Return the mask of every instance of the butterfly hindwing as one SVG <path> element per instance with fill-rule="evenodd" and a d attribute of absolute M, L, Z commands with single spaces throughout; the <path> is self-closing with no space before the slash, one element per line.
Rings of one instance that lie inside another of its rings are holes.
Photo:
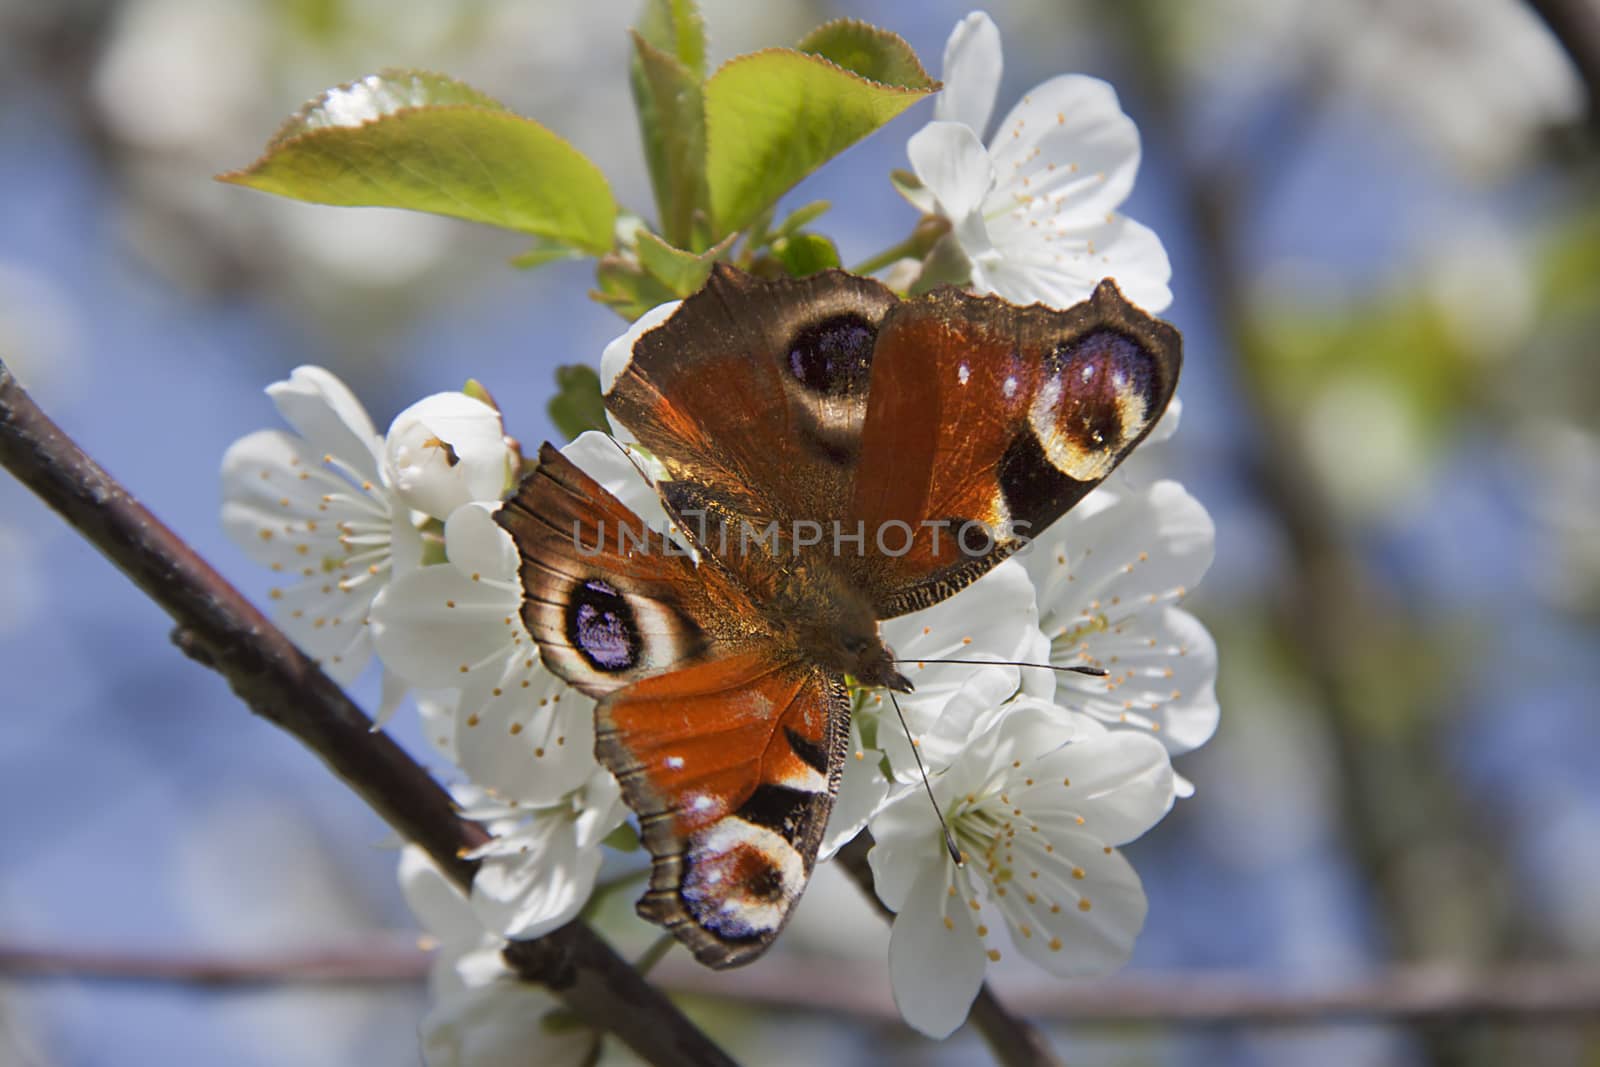
<path fill-rule="evenodd" d="M 612 495 L 547 443 L 535 468 L 497 515 L 522 555 L 523 619 L 550 670 L 597 699 L 596 756 L 618 779 L 654 861 L 650 890 L 638 905 L 642 915 L 669 928 L 709 966 L 730 966 L 755 957 L 777 936 L 810 875 L 839 781 L 848 734 L 848 696 L 842 677 L 796 658 L 793 648 L 779 642 L 745 594 L 715 563 L 665 551 L 664 541 Z"/>
<path fill-rule="evenodd" d="M 705 965 L 731 967 L 759 955 L 779 932 L 808 881 L 842 771 L 848 736 L 848 695 L 843 679 L 802 663 L 777 663 L 758 650 L 644 680 L 603 699 L 596 713 L 597 753 L 621 783 L 625 800 L 639 816 L 642 838 L 653 859 L 652 884 L 639 903 L 639 914 L 672 930 Z"/>

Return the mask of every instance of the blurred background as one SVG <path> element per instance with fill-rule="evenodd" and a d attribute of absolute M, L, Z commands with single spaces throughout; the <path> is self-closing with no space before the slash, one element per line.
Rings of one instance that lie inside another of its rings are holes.
<path fill-rule="evenodd" d="M 1217 519 L 1217 565 L 1190 603 L 1221 646 L 1221 730 L 1179 766 L 1200 791 L 1128 853 L 1146 882 L 1151 914 L 1127 977 L 1237 977 L 1312 990 L 1420 963 L 1494 974 L 1520 964 L 1600 963 L 1600 359 L 1600 163 L 1586 83 L 1539 13 L 1517 0 L 1140 0 L 1118 4 L 996 0 L 1007 59 L 1000 108 L 1052 74 L 1078 70 L 1110 78 L 1144 135 L 1145 163 L 1127 212 L 1161 234 L 1174 261 L 1172 320 L 1186 333 L 1183 428 L 1166 461 Z M 284 116 L 322 88 L 392 65 L 449 71 L 549 125 L 602 165 L 625 206 L 651 203 L 625 76 L 631 1 L 482 0 L 441 6 L 363 0 L 0 0 L 0 352 L 51 415 L 208 559 L 259 600 L 269 579 L 221 536 L 217 468 L 228 443 L 277 419 L 261 389 L 302 362 L 326 365 L 351 383 L 381 426 L 418 396 L 482 379 L 525 443 L 554 434 L 544 410 L 556 364 L 593 361 L 624 323 L 588 298 L 592 266 L 566 262 L 523 273 L 506 265 L 524 240 L 443 218 L 295 204 L 212 182 L 210 175 L 249 163 Z M 308 753 L 239 706 L 221 682 L 170 647 L 167 619 L 14 481 L 0 483 L 0 947 L 227 953 L 414 938 L 388 830 Z M 159 983 L 0 978 L 0 1064 L 34 1067 L 167 1064 L 416 1064 L 422 983 L 213 991 Z M 1057 1046 L 1073 1064 L 1600 1064 L 1600 1022 L 1574 1019 L 1525 1025 L 1056 1026 Z M 938 1046 L 898 1025 L 723 1008 L 706 1017 L 735 1054 L 757 1063 L 975 1063 L 987 1054 L 967 1031 Z M 834 200 L 822 226 L 852 263 L 903 238 L 915 218 L 886 180 L 932 107 L 924 103 L 805 182 L 787 201 Z M 714 59 L 795 39 L 826 18 L 850 14 L 900 32 L 936 74 L 946 36 L 970 2 L 704 2 Z M 821 875 L 780 951 L 755 966 L 818 976 L 838 957 L 882 971 L 887 934 L 847 883 Z M 999 970 L 996 983 L 1034 1008 L 1070 994 L 1037 972 Z M 394 730 L 421 759 L 432 758 L 408 712 Z M 1545 11 L 1600 18 L 1583 0 L 1539 0 Z"/>

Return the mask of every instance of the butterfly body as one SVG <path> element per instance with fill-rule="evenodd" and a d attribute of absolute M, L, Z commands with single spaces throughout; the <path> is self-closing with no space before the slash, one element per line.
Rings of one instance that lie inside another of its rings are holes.
<path fill-rule="evenodd" d="M 705 288 L 634 345 L 630 363 L 607 389 L 607 408 L 666 469 L 656 491 L 698 557 L 658 550 L 640 519 L 550 446 L 499 517 L 521 551 L 525 621 L 550 669 L 597 700 L 597 755 L 618 778 L 655 864 L 639 913 L 670 928 L 709 966 L 731 966 L 756 957 L 776 937 L 809 876 L 844 765 L 850 705 L 846 681 L 909 692 L 878 623 L 947 598 L 1017 550 L 1101 481 L 1150 429 L 1173 394 L 1180 360 L 1177 332 L 1128 305 L 1108 282 L 1074 309 L 1022 308 L 949 290 L 902 301 L 878 283 L 837 272 L 769 284 L 719 266 Z"/>

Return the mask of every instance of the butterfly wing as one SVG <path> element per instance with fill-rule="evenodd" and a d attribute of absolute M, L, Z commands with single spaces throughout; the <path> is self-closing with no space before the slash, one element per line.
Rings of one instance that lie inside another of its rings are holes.
<path fill-rule="evenodd" d="M 809 879 L 841 775 L 848 738 L 849 695 L 841 677 L 801 663 L 778 663 L 756 650 L 641 681 L 604 698 L 596 711 L 597 753 L 618 778 L 628 805 L 639 815 L 642 838 L 654 861 L 649 889 L 638 905 L 640 915 L 669 929 L 709 967 L 731 967 L 757 957 L 779 933 Z"/>
<path fill-rule="evenodd" d="M 844 561 L 883 619 L 925 607 L 954 593 L 1049 526 L 1105 478 L 1152 429 L 1173 395 L 1182 361 L 1178 331 L 1129 304 L 1111 281 L 1103 281 L 1090 299 L 1064 311 L 1037 305 L 1022 307 L 949 289 L 901 302 L 883 317 L 873 354 L 872 381 L 847 521 L 894 533 L 888 550 Z"/>
<path fill-rule="evenodd" d="M 497 516 L 520 550 L 524 621 L 550 670 L 597 699 L 596 756 L 618 779 L 654 862 L 650 889 L 639 905 L 640 915 L 670 928 L 706 964 L 724 968 L 755 958 L 775 938 L 807 882 L 836 792 L 848 739 L 848 695 L 841 677 L 802 661 L 769 630 L 741 587 L 715 563 L 676 554 L 619 501 L 547 443 L 536 466 Z"/>
<path fill-rule="evenodd" d="M 667 469 L 671 478 L 660 486 L 663 498 L 672 511 L 708 516 L 686 524 L 692 532 L 745 522 L 757 528 L 774 519 L 786 528 L 794 520 L 824 521 L 842 511 L 848 495 L 866 413 L 872 351 L 879 323 L 897 299 L 880 283 L 831 270 L 807 278 L 765 282 L 720 264 L 700 291 L 688 298 L 666 322 L 638 338 L 628 364 L 606 392 L 607 407 Z M 727 543 L 721 536 L 701 536 L 702 544 Z"/>

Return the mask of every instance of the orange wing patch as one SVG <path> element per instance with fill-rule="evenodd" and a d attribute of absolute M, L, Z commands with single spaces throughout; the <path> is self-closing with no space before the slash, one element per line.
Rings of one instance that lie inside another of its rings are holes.
<path fill-rule="evenodd" d="M 805 664 L 775 662 L 770 654 L 754 651 L 644 680 L 611 694 L 597 708 L 597 755 L 618 778 L 629 806 L 639 814 L 644 841 L 654 860 L 650 889 L 638 905 L 641 916 L 670 928 L 706 965 L 730 967 L 758 955 L 778 934 L 807 881 L 837 788 L 848 737 L 848 696 L 842 680 Z"/>

